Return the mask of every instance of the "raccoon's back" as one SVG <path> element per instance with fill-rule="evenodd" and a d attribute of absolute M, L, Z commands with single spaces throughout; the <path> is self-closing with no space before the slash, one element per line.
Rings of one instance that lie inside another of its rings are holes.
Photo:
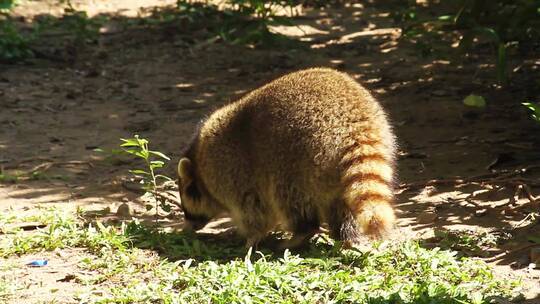
<path fill-rule="evenodd" d="M 393 146 L 393 137 L 383 110 L 367 91 L 347 75 L 330 69 L 308 69 L 281 77 L 249 95 L 250 102 L 245 106 L 250 118 L 251 141 L 257 148 L 259 155 L 263 154 L 267 157 L 271 157 L 268 153 L 292 166 L 315 166 L 320 169 L 329 168 L 337 168 L 346 149 L 350 147 L 355 137 L 367 133 L 377 133 L 385 145 Z"/>

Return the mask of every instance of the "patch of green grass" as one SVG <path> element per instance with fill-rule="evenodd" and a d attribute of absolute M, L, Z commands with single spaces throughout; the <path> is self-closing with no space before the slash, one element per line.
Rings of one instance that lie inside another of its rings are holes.
<path fill-rule="evenodd" d="M 435 239 L 440 247 L 444 249 L 458 251 L 470 256 L 473 255 L 482 255 L 487 249 L 492 248 L 508 236 L 502 235 L 496 232 L 484 232 L 480 233 L 467 230 L 435 230 Z"/>
<path fill-rule="evenodd" d="M 45 250 L 47 251 L 69 247 L 83 247 L 92 252 L 100 251 L 102 248 L 117 249 L 124 249 L 129 240 L 125 234 L 119 233 L 116 227 L 112 226 L 105 226 L 98 222 L 94 224 L 86 225 L 79 221 L 71 214 L 52 209 L 47 209 L 42 213 L 37 215 L 22 217 L 4 214 L 0 216 L 0 227 L 3 230 L 8 230 L 6 235 L 0 239 L 0 257 L 7 257 L 13 255 L 18 255 Z M 34 221 L 48 225 L 42 229 L 37 229 L 31 233 L 26 232 L 21 229 L 17 229 L 9 230 L 4 228 L 8 223 Z"/>
<path fill-rule="evenodd" d="M 33 57 L 33 53 L 29 46 L 29 42 L 31 41 L 33 37 L 21 33 L 14 24 L 12 20 L 5 18 L 0 14 L 0 62 L 14 62 L 22 60 L 29 57 Z"/>
<path fill-rule="evenodd" d="M 489 303 L 489 299 L 495 296 L 506 295 L 515 287 L 514 283 L 496 279 L 483 263 L 472 260 L 458 260 L 452 252 L 424 249 L 414 242 L 408 242 L 403 244 L 365 253 L 351 251 L 333 254 L 324 251 L 320 256 L 306 258 L 286 252 L 282 257 L 250 252 L 243 258 L 226 262 L 206 261 L 199 263 L 192 259 L 180 260 L 172 263 L 164 261 L 154 266 L 151 277 L 143 278 L 135 272 L 128 270 L 130 279 L 111 288 L 106 295 L 97 298 L 83 297 L 96 303 L 173 303 Z"/>
<path fill-rule="evenodd" d="M 31 232 L 11 231 L 0 240 L 0 256 L 5 257 L 35 251 L 69 247 L 85 248 L 87 257 L 81 260 L 78 267 L 87 270 L 77 277 L 78 283 L 94 288 L 89 292 L 78 294 L 76 299 L 85 303 L 489 303 L 493 297 L 509 297 L 519 284 L 515 281 L 497 278 L 486 264 L 477 260 L 457 257 L 455 252 L 421 247 L 415 240 L 397 244 L 379 243 L 370 251 L 347 250 L 342 251 L 323 236 L 317 238 L 308 250 L 300 254 L 245 251 L 239 241 L 213 240 L 200 240 L 193 235 L 166 231 L 165 229 L 148 227 L 136 222 L 109 227 L 100 223 L 86 224 L 69 214 L 56 211 L 40 213 L 39 219 L 48 224 L 46 228 Z M 24 218 L 1 214 L 0 222 L 14 222 L 26 219 L 34 221 L 38 218 Z"/>
<path fill-rule="evenodd" d="M 0 183 L 17 183 L 18 179 L 18 176 L 9 174 L 7 173 L 0 173 Z"/>
<path fill-rule="evenodd" d="M 4 172 L 0 173 L 0 183 L 13 184 L 17 183 L 21 181 L 34 181 L 47 180 L 45 181 L 55 180 L 68 181 L 69 177 L 65 175 L 58 174 L 52 175 L 48 174 L 43 171 L 35 170 L 37 171 L 32 171 L 28 172 L 20 171 Z"/>
<path fill-rule="evenodd" d="M 7 300 L 10 296 L 14 294 L 16 290 L 16 288 L 10 279 L 3 275 L 0 275 L 0 300 Z"/>
<path fill-rule="evenodd" d="M 8 273 L 17 266 L 3 260 L 0 264 L 0 302 L 6 300 L 10 299 L 17 291 L 23 288 L 16 278 L 13 277 L 12 273 Z"/>

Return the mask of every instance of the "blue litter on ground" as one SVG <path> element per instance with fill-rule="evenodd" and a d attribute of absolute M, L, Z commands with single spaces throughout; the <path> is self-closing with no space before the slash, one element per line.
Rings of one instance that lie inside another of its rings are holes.
<path fill-rule="evenodd" d="M 48 261 L 46 260 L 35 260 L 31 262 L 26 265 L 37 267 L 42 267 L 47 265 Z"/>

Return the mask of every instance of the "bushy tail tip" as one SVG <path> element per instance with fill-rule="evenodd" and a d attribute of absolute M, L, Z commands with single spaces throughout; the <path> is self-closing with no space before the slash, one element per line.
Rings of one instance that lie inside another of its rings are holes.
<path fill-rule="evenodd" d="M 389 202 L 374 201 L 376 202 L 364 202 L 356 214 L 356 221 L 363 234 L 376 238 L 379 238 L 387 234 L 393 226 L 396 218 L 394 210 Z"/>

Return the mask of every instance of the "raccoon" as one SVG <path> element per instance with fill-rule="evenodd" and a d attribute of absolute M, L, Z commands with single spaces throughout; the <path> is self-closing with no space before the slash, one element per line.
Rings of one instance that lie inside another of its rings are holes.
<path fill-rule="evenodd" d="M 393 191 L 395 152 L 395 137 L 383 108 L 366 89 L 345 73 L 328 68 L 310 68 L 284 75 L 253 91 L 238 100 L 218 109 L 199 125 L 191 142 L 184 152 L 178 164 L 179 190 L 187 229 L 199 229 L 216 216 L 225 212 L 229 214 L 240 234 L 246 238 L 246 247 L 255 246 L 275 229 L 292 232 L 293 238 L 281 246 L 291 248 L 303 244 L 319 231 L 322 224 L 327 224 L 330 237 L 350 245 L 356 244 L 362 235 L 378 238 L 386 234 L 394 225 Z"/>

